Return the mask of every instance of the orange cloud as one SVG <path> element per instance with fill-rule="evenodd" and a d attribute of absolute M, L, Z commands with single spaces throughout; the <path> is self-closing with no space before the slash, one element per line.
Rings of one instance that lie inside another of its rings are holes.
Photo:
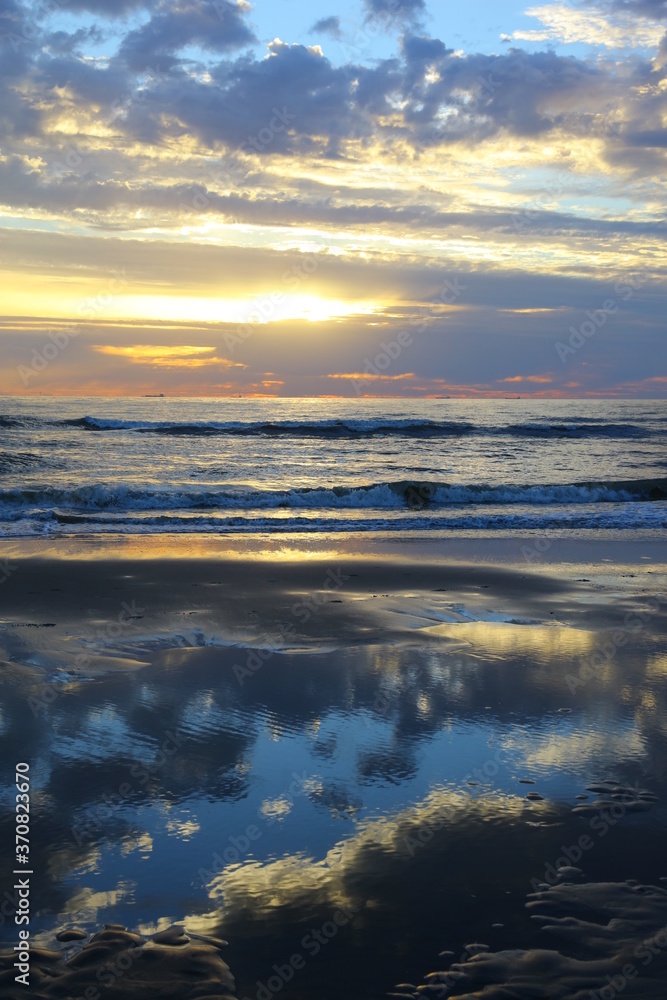
<path fill-rule="evenodd" d="M 514 383 L 527 382 L 543 384 L 548 384 L 554 381 L 550 378 L 544 376 L 533 375 L 529 376 L 517 376 L 509 377 L 499 381 L 506 383 Z"/>
<path fill-rule="evenodd" d="M 325 376 L 326 378 L 359 381 L 396 381 L 416 378 L 415 373 L 405 373 L 393 375 L 357 373 L 330 373 Z"/>
<path fill-rule="evenodd" d="M 215 347 L 185 345 L 179 346 L 157 345 L 133 345 L 125 347 L 110 345 L 94 345 L 93 349 L 98 353 L 128 359 L 131 363 L 171 368 L 199 368 L 214 365 L 230 368 L 245 368 L 246 366 L 214 355 Z"/>

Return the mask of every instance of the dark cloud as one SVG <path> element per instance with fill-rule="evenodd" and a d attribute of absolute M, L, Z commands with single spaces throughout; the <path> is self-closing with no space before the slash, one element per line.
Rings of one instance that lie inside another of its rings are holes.
<path fill-rule="evenodd" d="M 338 155 L 342 140 L 369 138 L 375 134 L 389 145 L 397 136 L 418 148 L 455 142 L 475 143 L 503 132 L 520 137 L 536 136 L 557 128 L 577 132 L 576 120 L 611 98 L 620 87 L 607 68 L 550 52 L 528 53 L 516 48 L 503 55 L 478 54 L 460 59 L 439 40 L 412 35 L 403 40 L 403 59 L 384 59 L 369 67 L 352 65 L 336 66 L 312 48 L 275 41 L 269 45 L 270 58 L 258 59 L 248 56 L 211 68 L 211 82 L 203 82 L 185 74 L 176 74 L 152 88 L 153 101 L 132 108 L 126 122 L 129 133 L 155 142 L 162 136 L 189 133 L 212 147 L 246 145 L 263 129 L 264 139 L 253 146 L 263 156 L 296 152 Z M 266 134 L 276 107 L 290 114 L 289 127 Z M 437 71 L 437 80 L 425 75 L 428 68 Z"/>
<path fill-rule="evenodd" d="M 426 5 L 425 0 L 363 0 L 367 19 L 386 20 L 388 24 L 393 20 L 405 23 L 417 23 L 422 15 L 426 13 Z"/>
<path fill-rule="evenodd" d="M 22 5 L 14 0 L 0 0 L 0 79 L 7 79 L 14 78 L 26 72 L 33 43 L 38 33 L 38 29 L 28 17 L 28 13 Z"/>
<path fill-rule="evenodd" d="M 15 0 L 0 0 L 0 133 L 4 145 L 12 138 L 26 138 L 40 133 L 42 125 L 42 114 L 37 102 L 32 103 L 21 86 L 29 74 L 35 39 L 38 35 L 37 26 L 29 19 L 26 9 Z"/>
<path fill-rule="evenodd" d="M 61 0 L 64 11 L 87 12 L 111 18 L 122 16 L 135 9 L 150 6 L 147 0 Z M 47 9 L 53 6 L 49 4 Z"/>
<path fill-rule="evenodd" d="M 206 83 L 183 74 L 157 83 L 153 91 L 154 100 L 141 105 L 133 105 L 127 117 L 127 130 L 134 135 L 151 135 L 156 139 L 165 134 L 178 135 L 187 132 L 214 149 L 222 145 L 268 156 L 297 150 L 314 153 L 343 138 L 371 136 L 373 126 L 353 91 L 353 81 L 367 72 L 350 67 L 336 68 L 314 49 L 275 41 L 269 45 L 270 56 L 264 59 L 243 57 L 233 62 L 222 62 L 211 70 L 212 83 Z M 169 107 L 171 125 L 163 125 L 164 105 Z"/>
<path fill-rule="evenodd" d="M 130 95 L 133 88 L 132 82 L 117 64 L 105 69 L 90 61 L 63 55 L 54 55 L 53 57 L 39 60 L 35 67 L 34 78 L 46 95 L 55 88 L 68 88 L 77 101 L 84 105 L 89 104 L 110 108 L 114 101 Z"/>
<path fill-rule="evenodd" d="M 147 24 L 128 32 L 121 46 L 120 56 L 132 70 L 165 69 L 174 64 L 174 54 L 188 45 L 196 45 L 210 52 L 225 53 L 239 49 L 256 41 L 256 37 L 245 21 L 246 6 L 234 4 L 225 0 L 171 0 L 160 5 Z"/>
<path fill-rule="evenodd" d="M 504 55 L 476 54 L 462 58 L 447 52 L 425 57 L 420 50 L 426 41 L 408 39 L 404 46 L 412 98 L 405 111 L 406 120 L 416 124 L 416 139 L 437 144 L 447 142 L 449 138 L 474 141 L 497 134 L 501 130 L 520 137 L 536 136 L 562 124 L 564 115 L 574 107 L 583 112 L 610 98 L 616 85 L 607 69 L 573 57 L 562 57 L 551 51 L 530 53 L 514 48 Z M 439 74 L 438 82 L 426 83 L 416 70 L 430 62 Z M 444 108 L 449 111 L 446 126 L 438 127 L 439 114 Z"/>
<path fill-rule="evenodd" d="M 638 146 L 644 148 L 657 148 L 655 149 L 667 148 L 667 129 L 661 128 L 662 129 L 642 130 L 638 131 L 626 130 L 623 135 L 624 141 L 631 146 Z"/>
<path fill-rule="evenodd" d="M 334 65 L 314 48 L 273 41 L 267 59 L 248 54 L 230 59 L 229 52 L 255 39 L 246 21 L 247 4 L 228 0 L 166 0 L 155 7 L 147 24 L 129 30 L 108 66 L 82 58 L 79 52 L 95 29 L 61 30 L 43 37 L 40 44 L 13 47 L 3 38 L 6 59 L 0 66 L 0 76 L 9 75 L 0 120 L 9 136 L 37 132 L 50 100 L 55 115 L 65 87 L 80 109 L 108 116 L 114 107 L 114 129 L 146 144 L 173 141 L 189 135 L 212 150 L 239 148 L 262 157 L 286 154 L 346 156 L 345 142 L 377 140 L 390 150 L 396 140 L 416 148 L 465 143 L 472 146 L 503 133 L 519 137 L 533 137 L 554 131 L 575 136 L 585 134 L 597 115 L 613 101 L 619 108 L 636 85 L 631 121 L 626 129 L 628 148 L 660 148 L 665 94 L 651 96 L 647 87 L 655 73 L 651 62 L 638 60 L 625 75 L 612 64 L 513 48 L 501 55 L 473 54 L 461 58 L 439 40 L 408 29 L 401 38 L 401 57 L 374 61 L 371 65 Z M 186 72 L 178 57 L 182 47 L 193 44 L 227 57 L 208 66 L 207 77 Z M 421 12 L 424 2 L 372 0 L 372 11 L 389 10 L 396 16 Z M 14 0 L 2 0 L 0 18 L 13 25 L 23 23 L 24 9 Z M 134 75 L 149 70 L 152 79 L 138 87 Z M 622 130 L 608 137 L 611 147 L 623 142 Z M 339 21 L 330 16 L 317 23 L 334 29 Z M 285 118 L 272 132 L 277 108 Z M 20 77 L 27 78 L 25 87 L 15 86 Z"/>
<path fill-rule="evenodd" d="M 667 19 L 667 0 L 607 0 L 608 7 L 613 11 L 618 11 L 634 15 L 649 17 L 656 19 Z M 599 0 L 588 0 L 592 6 L 599 7 Z"/>
<path fill-rule="evenodd" d="M 330 16 L 319 19 L 311 28 L 309 32 L 316 34 L 327 34 L 334 38 L 338 39 L 342 37 L 340 19 L 338 16 Z"/>
<path fill-rule="evenodd" d="M 42 44 L 51 54 L 61 56 L 70 56 L 81 53 L 83 47 L 87 44 L 99 44 L 104 38 L 103 33 L 95 26 L 78 29 L 74 32 L 58 31 L 43 36 Z"/>

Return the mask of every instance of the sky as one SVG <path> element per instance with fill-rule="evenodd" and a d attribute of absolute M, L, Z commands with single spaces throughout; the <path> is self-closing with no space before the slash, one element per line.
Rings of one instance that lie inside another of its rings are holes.
<path fill-rule="evenodd" d="M 417 396 L 665 397 L 666 389 L 667 0 L 572 0 L 527 5 L 509 0 L 471 0 L 466 4 L 427 0 L 255 0 L 0 0 L 0 393 L 9 394 L 118 395 Z"/>

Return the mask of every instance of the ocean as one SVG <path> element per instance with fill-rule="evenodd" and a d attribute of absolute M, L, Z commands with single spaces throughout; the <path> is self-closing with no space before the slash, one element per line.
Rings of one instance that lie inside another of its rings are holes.
<path fill-rule="evenodd" d="M 663 401 L 595 400 L 408 400 L 100 398 L 5 397 L 0 400 L 0 532 L 14 537 L 132 533 L 221 533 L 442 532 L 625 531 L 649 533 L 663 529 L 667 520 L 667 411 Z"/>

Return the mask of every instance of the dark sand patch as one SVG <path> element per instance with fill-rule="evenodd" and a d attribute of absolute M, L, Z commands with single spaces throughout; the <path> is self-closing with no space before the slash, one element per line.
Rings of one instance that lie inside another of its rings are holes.
<path fill-rule="evenodd" d="M 464 1000 L 518 1000 L 522 998 L 544 998 L 550 1000 L 612 1000 L 619 995 L 637 1000 L 663 1000 L 667 993 L 667 890 L 661 887 L 631 883 L 608 883 L 560 884 L 530 895 L 526 906 L 532 919 L 541 924 L 543 931 L 560 940 L 563 950 L 540 948 L 492 951 L 486 945 L 472 944 L 467 946 L 460 960 L 426 976 L 423 985 L 398 984 L 393 995 L 413 998 L 454 996 Z"/>
<path fill-rule="evenodd" d="M 182 927 L 176 926 L 148 937 L 130 932 L 121 925 L 109 924 L 91 937 L 75 929 L 65 929 L 55 936 L 61 947 L 57 950 L 33 948 L 30 953 L 30 987 L 15 982 L 15 952 L 0 953 L 0 995 L 10 1000 L 52 1000 L 58 998 L 84 997 L 90 1000 L 151 1000 L 194 1000 L 200 998 L 219 1000 L 236 996 L 234 978 L 219 954 L 227 943 L 213 938 L 187 934 Z"/>
<path fill-rule="evenodd" d="M 475 563 L 424 551 L 422 561 L 345 553 L 329 560 L 314 558 L 304 549 L 299 559 L 243 559 L 236 556 L 138 558 L 135 552 L 122 559 L 115 550 L 102 550 L 97 560 L 76 556 L 15 558 L 12 578 L 3 589 L 3 620 L 0 624 L 0 658 L 54 671 L 75 666 L 83 678 L 111 670 L 134 670 L 165 649 L 234 646 L 289 650 L 335 648 L 375 644 L 460 643 L 476 647 L 484 656 L 497 655 L 508 634 L 527 651 L 538 646 L 554 653 L 564 631 L 588 632 L 617 626 L 628 613 L 644 614 L 647 628 L 658 630 L 665 615 L 651 595 L 652 576 L 644 575 L 619 587 L 610 566 L 604 581 L 578 577 L 579 566 L 537 568 L 521 561 L 518 539 L 514 556 L 502 565 L 492 565 L 493 552 Z M 581 652 L 570 635 L 566 652 Z M 48 622 L 49 628 L 27 627 Z"/>

